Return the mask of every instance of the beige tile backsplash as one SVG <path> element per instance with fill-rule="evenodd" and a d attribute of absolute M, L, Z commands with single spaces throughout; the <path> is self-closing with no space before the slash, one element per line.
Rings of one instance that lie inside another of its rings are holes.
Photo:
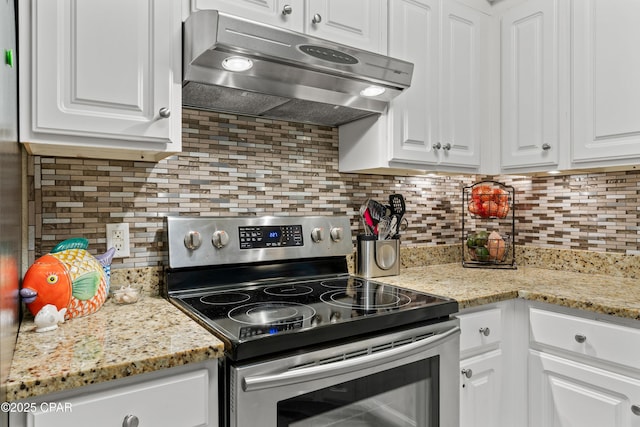
<path fill-rule="evenodd" d="M 338 133 L 334 128 L 236 116 L 185 109 L 183 113 L 183 153 L 156 163 L 29 156 L 29 262 L 49 250 L 58 242 L 70 237 L 84 236 L 89 239 L 91 253 L 106 251 L 105 223 L 129 222 L 132 257 L 114 260 L 114 268 L 125 269 L 162 266 L 166 252 L 163 218 L 167 215 L 323 215 L 342 214 L 351 217 L 354 234 L 362 230 L 358 218 L 359 207 L 368 197 L 384 201 L 393 192 L 403 193 L 407 202 L 409 227 L 402 236 L 403 247 L 452 245 L 460 243 L 462 187 L 474 183 L 478 176 L 406 177 L 338 173 Z M 567 175 L 558 177 L 496 177 L 516 189 L 516 241 L 517 245 L 555 249 L 575 249 L 623 254 L 640 254 L 640 171 Z"/>

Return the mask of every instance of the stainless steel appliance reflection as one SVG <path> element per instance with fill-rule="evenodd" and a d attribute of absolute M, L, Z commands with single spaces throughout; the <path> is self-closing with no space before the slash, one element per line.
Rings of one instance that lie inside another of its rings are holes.
<path fill-rule="evenodd" d="M 453 314 L 458 310 L 457 301 L 349 275 L 346 257 L 353 252 L 353 244 L 348 217 L 328 217 L 167 218 L 169 257 L 165 294 L 174 303 L 226 342 L 227 357 L 223 367 L 224 393 L 222 425 L 235 426 L 357 425 L 370 426 L 398 425 L 454 427 L 458 424 L 458 377 L 459 325 Z"/>
<path fill-rule="evenodd" d="M 1 1 L 0 6 L 0 50 L 3 62 L 0 66 L 0 241 L 0 393 L 8 378 L 18 330 L 20 305 L 18 294 L 20 281 L 21 255 L 21 231 L 22 211 L 21 207 L 22 185 L 22 162 L 21 149 L 18 140 L 18 82 L 16 38 L 16 1 Z M 0 426 L 7 422 L 7 412 L 0 411 Z"/>

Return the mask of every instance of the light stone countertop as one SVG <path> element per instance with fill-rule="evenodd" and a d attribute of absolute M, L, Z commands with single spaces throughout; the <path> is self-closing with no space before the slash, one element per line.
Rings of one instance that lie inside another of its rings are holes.
<path fill-rule="evenodd" d="M 377 278 L 373 280 L 457 299 L 460 309 L 516 298 L 538 301 L 631 319 L 640 320 L 640 280 L 618 276 L 589 274 L 520 266 L 517 270 L 503 269 L 465 268 L 459 263 L 402 269 L 399 276 Z"/>
<path fill-rule="evenodd" d="M 7 400 L 11 401 L 173 367 L 223 356 L 223 343 L 169 302 L 159 297 L 147 297 L 134 305 L 116 305 L 110 300 L 95 314 L 65 322 L 55 331 L 47 333 L 36 333 L 32 318 L 27 318 L 21 325 L 8 382 L 5 386 Z M 451 257 L 452 248 L 438 248 L 428 251 L 410 249 L 403 253 L 403 267 L 399 276 L 377 278 L 373 280 L 457 299 L 460 309 L 516 298 L 540 301 L 632 319 L 640 320 L 640 282 L 637 277 L 639 257 L 609 257 L 607 262 L 588 263 L 593 269 L 580 272 L 521 266 L 516 270 L 502 270 L 478 268 L 465 268 L 459 263 L 433 264 Z M 140 283 L 135 278 L 145 274 L 126 271 L 127 280 Z M 575 252 L 566 251 L 571 265 L 577 265 Z M 551 261 L 563 258 L 554 251 L 547 259 Z M 586 256 L 591 254 L 578 254 L 578 262 Z M 594 274 L 593 270 L 607 273 L 600 275 Z M 611 269 L 620 264 L 623 268 Z"/>
<path fill-rule="evenodd" d="M 146 296 L 135 304 L 119 305 L 108 299 L 98 312 L 87 316 L 66 321 L 53 331 L 40 333 L 36 332 L 32 316 L 27 315 L 21 324 L 8 380 L 5 387 L 7 401 L 17 400 L 154 371 L 217 358 L 224 355 L 223 343 L 164 298 Z"/>

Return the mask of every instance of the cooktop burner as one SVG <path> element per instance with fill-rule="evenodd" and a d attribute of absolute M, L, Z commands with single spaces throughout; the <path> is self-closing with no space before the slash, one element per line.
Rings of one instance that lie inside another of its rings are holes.
<path fill-rule="evenodd" d="M 274 352 L 282 344 L 283 349 L 291 347 L 294 339 L 295 345 L 312 344 L 340 338 L 376 332 L 381 329 L 446 317 L 457 310 L 457 303 L 450 299 L 397 287 L 358 277 L 342 275 L 338 277 L 277 284 L 231 286 L 174 297 L 189 313 L 193 313 L 206 326 L 230 342 L 232 359 L 246 358 Z M 263 344 L 265 339 L 269 340 L 267 345 Z"/>
<path fill-rule="evenodd" d="M 324 216 L 200 217 L 168 216 L 167 221 L 168 263 L 164 293 L 171 302 L 177 305 L 224 341 L 228 357 L 234 361 L 247 360 L 259 357 L 276 357 L 286 352 L 300 351 L 319 345 L 330 345 L 447 319 L 459 309 L 455 300 L 401 288 L 350 275 L 347 260 L 354 250 L 349 216 Z"/>

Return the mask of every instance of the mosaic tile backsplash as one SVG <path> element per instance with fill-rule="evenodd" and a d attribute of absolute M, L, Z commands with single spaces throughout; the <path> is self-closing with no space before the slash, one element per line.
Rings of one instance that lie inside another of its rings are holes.
<path fill-rule="evenodd" d="M 402 235 L 402 246 L 430 246 L 459 244 L 461 236 L 462 187 L 484 178 L 472 176 L 404 177 L 338 173 L 338 134 L 335 128 L 221 114 L 185 109 L 183 113 L 183 153 L 156 163 L 29 156 L 29 262 L 52 248 L 56 243 L 69 237 L 84 236 L 90 240 L 90 251 L 97 253 L 106 250 L 105 223 L 128 222 L 130 227 L 131 257 L 114 261 L 114 268 L 161 266 L 166 255 L 163 218 L 167 215 L 329 215 L 338 214 L 351 216 L 354 234 L 363 231 L 358 219 L 359 206 L 368 198 L 385 201 L 390 193 L 403 193 L 407 203 L 409 228 Z M 516 188 L 516 244 L 546 248 L 573 249 L 640 255 L 640 171 L 567 175 L 556 177 L 491 177 Z"/>

